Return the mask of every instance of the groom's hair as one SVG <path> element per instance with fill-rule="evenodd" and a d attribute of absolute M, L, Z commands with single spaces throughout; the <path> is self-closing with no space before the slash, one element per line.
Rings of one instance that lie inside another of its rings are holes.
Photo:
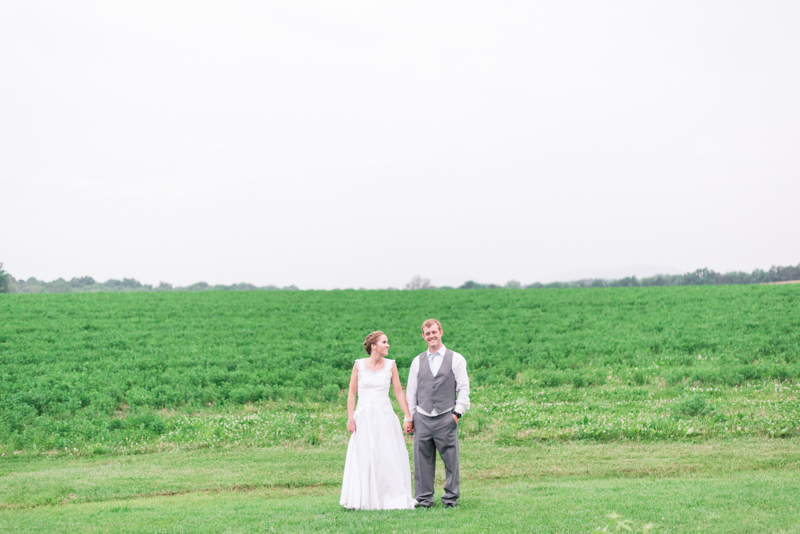
<path fill-rule="evenodd" d="M 438 320 L 434 319 L 429 319 L 425 321 L 424 321 L 422 325 L 422 327 L 423 333 L 425 328 L 428 328 L 433 326 L 434 324 L 437 325 L 439 331 L 442 331 L 441 323 Z"/>

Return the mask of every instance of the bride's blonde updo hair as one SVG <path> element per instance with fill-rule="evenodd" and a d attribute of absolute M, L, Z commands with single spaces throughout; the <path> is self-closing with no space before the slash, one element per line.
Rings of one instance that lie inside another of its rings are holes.
<path fill-rule="evenodd" d="M 376 344 L 379 338 L 385 334 L 381 331 L 376 331 L 371 333 L 365 338 L 364 345 L 365 350 L 368 355 L 371 355 L 371 348 L 373 344 Z"/>

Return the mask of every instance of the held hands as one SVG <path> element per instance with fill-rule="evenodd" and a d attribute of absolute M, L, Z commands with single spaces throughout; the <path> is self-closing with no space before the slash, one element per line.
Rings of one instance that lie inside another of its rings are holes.
<path fill-rule="evenodd" d="M 355 432 L 356 430 L 356 426 L 355 422 L 353 418 L 349 418 L 347 424 L 347 430 L 351 433 Z"/>
<path fill-rule="evenodd" d="M 404 422 L 403 427 L 404 430 L 406 434 L 408 434 L 412 433 L 414 429 L 413 420 L 412 421 L 408 421 Z"/>

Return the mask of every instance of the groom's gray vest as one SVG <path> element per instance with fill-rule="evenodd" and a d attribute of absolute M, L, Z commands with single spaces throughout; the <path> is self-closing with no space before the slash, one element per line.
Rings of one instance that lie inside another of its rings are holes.
<path fill-rule="evenodd" d="M 456 402 L 456 382 L 452 367 L 453 351 L 446 349 L 440 368 L 435 378 L 430 368 L 427 352 L 419 355 L 418 381 L 417 392 L 417 405 L 429 414 L 435 411 L 440 414 L 453 408 Z"/>

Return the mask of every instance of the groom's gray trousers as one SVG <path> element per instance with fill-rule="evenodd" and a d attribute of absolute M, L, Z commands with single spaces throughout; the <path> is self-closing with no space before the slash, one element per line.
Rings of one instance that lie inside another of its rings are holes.
<path fill-rule="evenodd" d="M 451 411 L 434 417 L 429 417 L 417 412 L 414 416 L 414 454 L 415 476 L 415 498 L 421 506 L 433 506 L 433 501 L 435 470 L 435 459 L 437 450 L 444 463 L 446 477 L 442 499 L 443 504 L 455 504 L 460 495 L 459 454 L 457 425 Z"/>

